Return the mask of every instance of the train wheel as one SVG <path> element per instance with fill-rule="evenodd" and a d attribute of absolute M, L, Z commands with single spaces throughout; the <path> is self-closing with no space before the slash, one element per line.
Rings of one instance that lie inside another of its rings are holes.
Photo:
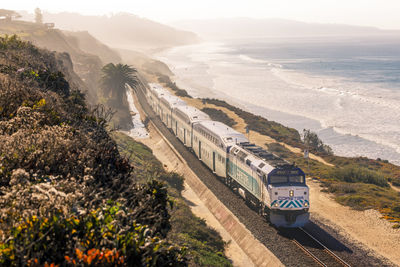
<path fill-rule="evenodd" d="M 251 197 L 247 191 L 246 189 L 245 192 L 245 198 L 246 206 L 247 204 L 250 208 L 252 206 Z"/>
<path fill-rule="evenodd" d="M 228 176 L 227 175 L 225 182 L 226 180 L 226 184 L 230 189 L 231 187 L 231 178 Z"/>

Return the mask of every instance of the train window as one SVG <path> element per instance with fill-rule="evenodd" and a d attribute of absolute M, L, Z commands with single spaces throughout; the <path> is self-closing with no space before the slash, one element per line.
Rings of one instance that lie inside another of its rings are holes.
<path fill-rule="evenodd" d="M 241 150 L 238 154 L 238 158 L 243 162 L 244 162 L 244 160 L 248 155 L 242 151 Z"/>
<path fill-rule="evenodd" d="M 258 167 L 261 168 L 262 168 L 266 165 L 264 163 L 260 163 Z"/>
<path fill-rule="evenodd" d="M 304 183 L 304 177 L 300 175 L 295 175 L 297 176 L 289 176 L 289 182 L 296 183 Z"/>
<path fill-rule="evenodd" d="M 288 178 L 287 176 L 273 175 L 269 177 L 270 181 L 271 184 L 286 183 L 288 182 Z"/>
<path fill-rule="evenodd" d="M 231 142 L 234 140 L 230 137 L 226 138 L 224 138 L 226 142 Z"/>
<path fill-rule="evenodd" d="M 247 158 L 246 163 L 249 167 L 251 165 L 251 161 L 248 159 Z"/>

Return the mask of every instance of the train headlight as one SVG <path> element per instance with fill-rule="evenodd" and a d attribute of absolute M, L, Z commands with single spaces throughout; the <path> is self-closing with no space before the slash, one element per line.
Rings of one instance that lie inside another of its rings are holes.
<path fill-rule="evenodd" d="M 304 204 L 305 207 L 308 207 L 308 203 L 306 201 Z"/>
<path fill-rule="evenodd" d="M 292 197 L 294 196 L 294 191 L 292 190 L 289 191 L 289 196 Z"/>
<path fill-rule="evenodd" d="M 276 203 L 275 202 L 274 207 L 278 207 L 278 203 Z"/>

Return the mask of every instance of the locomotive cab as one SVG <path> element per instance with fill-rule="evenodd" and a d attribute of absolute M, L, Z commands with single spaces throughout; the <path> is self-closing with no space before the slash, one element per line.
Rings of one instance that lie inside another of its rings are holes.
<path fill-rule="evenodd" d="M 270 217 L 271 223 L 279 227 L 302 227 L 308 222 L 309 218 L 308 210 L 310 205 L 309 200 L 309 189 L 305 182 L 305 174 L 301 169 L 292 165 L 284 165 L 275 169 L 268 174 L 267 184 L 267 188 L 270 198 Z"/>

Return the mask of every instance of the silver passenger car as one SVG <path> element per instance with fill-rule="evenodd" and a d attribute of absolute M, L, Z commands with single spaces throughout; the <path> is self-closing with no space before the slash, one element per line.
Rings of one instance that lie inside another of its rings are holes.
<path fill-rule="evenodd" d="M 221 177 L 226 177 L 226 167 L 227 153 L 229 148 L 237 143 L 248 142 L 248 139 L 242 134 L 228 126 L 220 122 L 214 121 L 201 121 L 193 125 L 193 149 L 198 158 L 204 162 L 214 173 Z"/>
<path fill-rule="evenodd" d="M 207 114 L 196 108 L 191 106 L 187 106 L 180 105 L 182 106 L 176 106 L 173 111 L 172 116 L 172 122 L 173 126 L 172 127 L 173 131 L 178 138 L 187 147 L 191 148 L 193 145 L 193 125 L 201 121 L 207 120 L 211 120 Z"/>

